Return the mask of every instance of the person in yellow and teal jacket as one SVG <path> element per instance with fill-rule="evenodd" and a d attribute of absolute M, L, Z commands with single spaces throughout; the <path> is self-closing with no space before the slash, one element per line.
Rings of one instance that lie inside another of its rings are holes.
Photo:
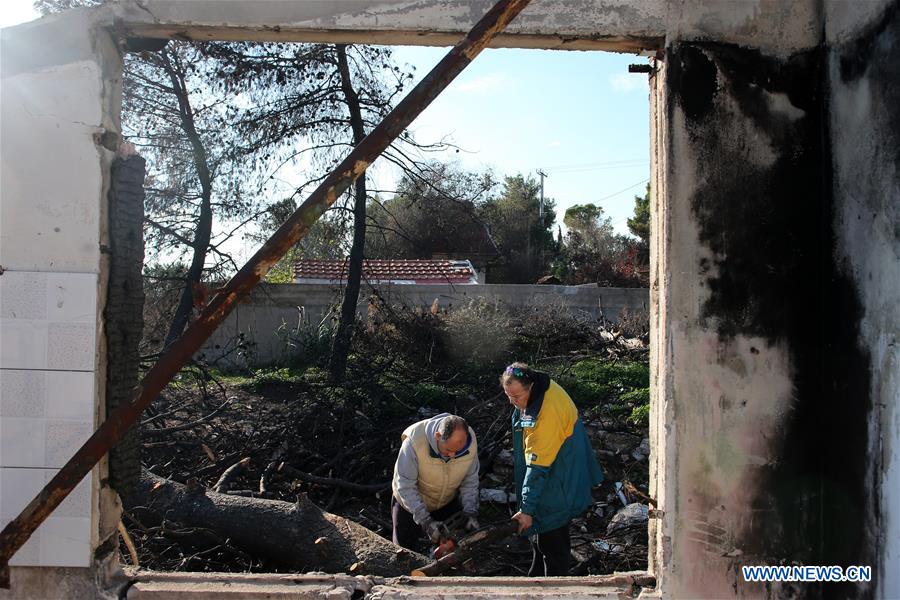
<path fill-rule="evenodd" d="M 570 559 L 569 523 L 593 502 L 591 488 L 603 480 L 603 475 L 573 401 L 561 386 L 544 373 L 517 362 L 507 367 L 501 377 L 503 389 L 514 409 L 512 418 L 515 485 L 519 510 L 512 518 L 519 523 L 518 533 L 529 536 L 534 554 L 528 576 L 560 576 L 568 574 Z"/>

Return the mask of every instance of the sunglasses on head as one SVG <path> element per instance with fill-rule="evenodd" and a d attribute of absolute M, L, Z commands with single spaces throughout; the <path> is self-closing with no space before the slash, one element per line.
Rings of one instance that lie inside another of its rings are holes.
<path fill-rule="evenodd" d="M 530 379 L 529 374 L 523 369 L 519 367 L 508 366 L 505 370 L 505 374 L 514 376 L 518 379 Z"/>

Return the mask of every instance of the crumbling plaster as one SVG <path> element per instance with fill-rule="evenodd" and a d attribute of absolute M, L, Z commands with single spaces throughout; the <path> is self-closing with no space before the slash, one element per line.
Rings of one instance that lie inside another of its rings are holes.
<path fill-rule="evenodd" d="M 560 599 L 571 600 L 616 599 L 633 596 L 635 584 L 645 576 L 635 572 L 593 577 L 523 578 L 492 577 L 390 578 L 371 576 L 328 575 L 312 573 L 303 575 L 289 574 L 159 573 L 133 572 L 128 572 L 138 580 L 126 593 L 129 600 L 162 600 L 176 596 L 200 599 L 219 598 L 225 595 L 243 598 L 348 600 L 352 598 L 364 597 L 371 600 L 401 600 L 427 598 L 439 598 L 447 600 L 470 598 L 490 598 L 498 600 L 541 600 Z"/>

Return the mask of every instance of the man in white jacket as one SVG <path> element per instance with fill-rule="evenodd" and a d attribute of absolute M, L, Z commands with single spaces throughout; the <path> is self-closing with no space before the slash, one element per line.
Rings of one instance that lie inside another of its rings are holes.
<path fill-rule="evenodd" d="M 393 495 L 392 499 L 393 543 L 414 550 L 422 530 L 434 544 L 440 541 L 442 521 L 461 511 L 467 516 L 466 530 L 478 530 L 478 475 L 479 467 L 477 441 L 474 432 L 462 417 L 444 413 L 409 426 L 401 436 L 402 443 L 395 466 L 392 484 Z"/>

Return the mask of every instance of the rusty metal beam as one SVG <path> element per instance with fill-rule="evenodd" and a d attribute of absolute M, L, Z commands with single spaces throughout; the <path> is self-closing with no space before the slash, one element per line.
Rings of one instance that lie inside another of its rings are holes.
<path fill-rule="evenodd" d="M 351 152 L 278 230 L 268 240 L 212 300 L 178 340 L 174 342 L 138 385 L 132 398 L 113 412 L 41 491 L 0 534 L 0 587 L 9 588 L 8 561 L 58 505 L 137 420 L 141 413 L 190 359 L 243 297 L 248 294 L 287 251 L 302 238 L 325 211 L 410 124 L 531 0 L 500 0 L 473 28 L 385 118 Z"/>

